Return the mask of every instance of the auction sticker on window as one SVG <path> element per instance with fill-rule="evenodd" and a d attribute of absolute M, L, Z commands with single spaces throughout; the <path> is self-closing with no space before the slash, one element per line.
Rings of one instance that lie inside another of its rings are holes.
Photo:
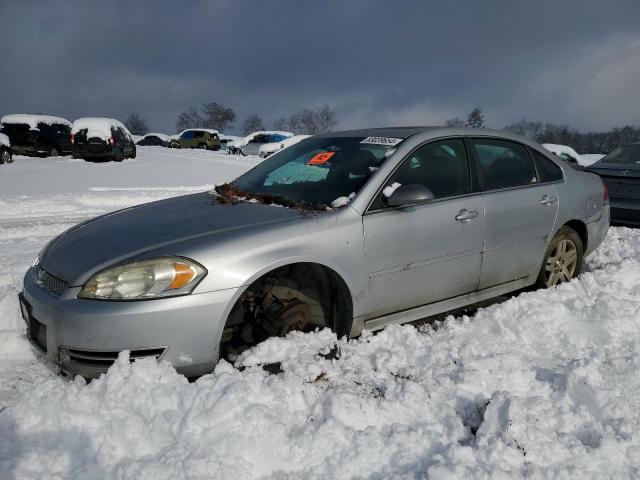
<path fill-rule="evenodd" d="M 307 162 L 307 165 L 320 165 L 325 163 L 336 153 L 334 152 L 323 152 L 325 153 L 320 153 L 316 155 Z"/>
<path fill-rule="evenodd" d="M 368 137 L 364 139 L 359 143 L 366 144 L 372 144 L 390 146 L 394 146 L 398 144 L 404 140 L 402 138 L 380 137 Z"/>

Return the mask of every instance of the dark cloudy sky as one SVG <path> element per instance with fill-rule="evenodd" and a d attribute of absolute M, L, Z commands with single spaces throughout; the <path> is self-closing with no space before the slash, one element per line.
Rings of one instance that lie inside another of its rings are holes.
<path fill-rule="evenodd" d="M 299 109 L 328 103 L 335 108 L 340 128 L 410 124 L 439 124 L 452 117 L 463 116 L 477 104 L 484 110 L 489 126 L 500 127 L 524 117 L 546 122 L 563 123 L 587 130 L 608 129 L 616 125 L 640 124 L 640 0 L 438 1 L 216 1 L 50 1 L 0 0 L 0 114 L 41 112 L 73 118 L 86 115 L 124 117 L 131 112 L 142 113 L 152 130 L 173 132 L 177 114 L 189 106 L 215 100 L 235 108 L 239 125 L 248 114 L 259 113 L 267 123 Z"/>

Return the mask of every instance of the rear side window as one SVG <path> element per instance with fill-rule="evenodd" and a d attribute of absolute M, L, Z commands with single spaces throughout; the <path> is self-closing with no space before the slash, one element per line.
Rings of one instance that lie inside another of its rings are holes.
<path fill-rule="evenodd" d="M 197 131 L 193 132 L 193 137 L 196 138 L 201 138 L 205 136 L 205 132 L 201 131 Z"/>
<path fill-rule="evenodd" d="M 537 165 L 541 183 L 543 182 L 561 181 L 563 177 L 562 174 L 562 170 L 554 162 L 535 150 L 530 150 Z"/>
<path fill-rule="evenodd" d="M 485 190 L 491 190 L 535 184 L 538 180 L 533 162 L 527 150 L 523 145 L 513 142 L 496 139 L 472 139 L 473 146 L 480 165 L 480 169 L 484 183 Z"/>

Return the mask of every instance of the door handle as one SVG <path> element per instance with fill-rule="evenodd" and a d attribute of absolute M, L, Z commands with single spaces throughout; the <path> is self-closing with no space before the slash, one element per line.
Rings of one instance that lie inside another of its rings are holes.
<path fill-rule="evenodd" d="M 478 211 L 470 211 L 466 209 L 462 209 L 455 217 L 456 220 L 462 222 L 466 222 L 478 216 Z"/>
<path fill-rule="evenodd" d="M 553 196 L 551 196 L 544 194 L 539 203 L 544 206 L 549 206 L 557 201 L 557 197 Z"/>

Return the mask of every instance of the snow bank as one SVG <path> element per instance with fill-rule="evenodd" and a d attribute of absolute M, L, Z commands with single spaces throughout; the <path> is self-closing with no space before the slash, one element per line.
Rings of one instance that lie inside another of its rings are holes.
<path fill-rule="evenodd" d="M 71 126 L 71 122 L 63 118 L 54 116 L 44 115 L 20 114 L 11 114 L 3 116 L 0 120 L 0 124 L 27 124 L 32 130 L 37 130 L 38 123 L 42 123 L 47 125 L 58 124 L 63 124 Z"/>
<path fill-rule="evenodd" d="M 234 366 L 222 361 L 213 373 L 190 384 L 167 364 L 148 359 L 129 364 L 126 352 L 104 377 L 89 384 L 57 378 L 43 379 L 0 415 L 0 478 L 106 478 L 139 479 L 222 478 L 502 478 L 637 478 L 640 461 L 640 278 L 640 231 L 615 227 L 588 264 L 588 271 L 575 281 L 550 290 L 525 293 L 480 311 L 473 317 L 449 318 L 433 327 L 396 326 L 352 341 L 339 340 L 328 330 L 271 339 L 242 354 Z"/>
<path fill-rule="evenodd" d="M 4 134 L 0 133 L 0 145 L 3 145 L 7 147 L 10 147 L 10 140 L 8 136 Z"/>
<path fill-rule="evenodd" d="M 84 117 L 74 121 L 72 128 L 72 134 L 76 134 L 82 130 L 87 130 L 87 138 L 94 137 L 100 138 L 106 141 L 112 136 L 111 128 L 120 128 L 132 138 L 131 134 L 125 126 L 120 121 L 111 118 L 95 117 Z"/>

